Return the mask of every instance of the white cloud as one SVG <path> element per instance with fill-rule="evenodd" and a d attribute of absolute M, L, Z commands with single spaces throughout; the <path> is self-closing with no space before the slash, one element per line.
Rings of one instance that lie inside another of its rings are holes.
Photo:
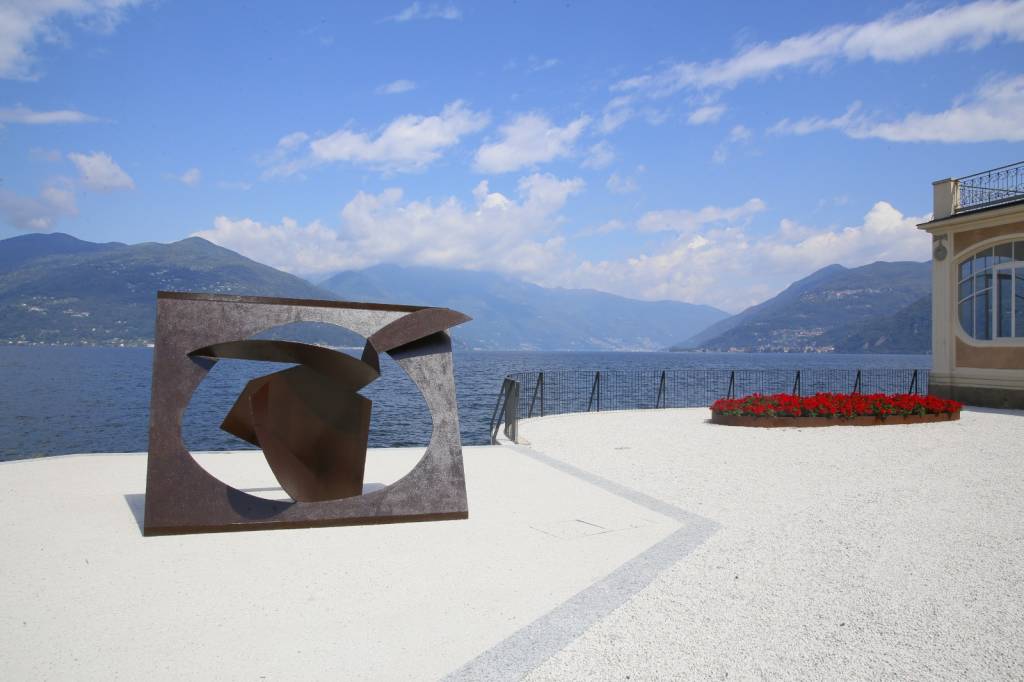
<path fill-rule="evenodd" d="M 959 102 L 947 110 L 935 113 L 911 112 L 899 120 L 881 122 L 860 112 L 860 103 L 856 102 L 841 116 L 830 119 L 811 117 L 792 122 L 787 119 L 778 122 L 768 131 L 773 133 L 803 135 L 830 129 L 838 130 L 853 138 L 876 138 L 896 142 L 926 142 L 961 143 L 998 141 L 1015 142 L 1024 141 L 1024 75 L 991 79 L 969 96 L 959 98 Z"/>
<path fill-rule="evenodd" d="M 0 108 L 0 123 L 9 123 L 33 125 L 68 124 L 94 122 L 100 119 L 81 112 L 73 110 L 35 111 L 21 106 L 11 108 Z"/>
<path fill-rule="evenodd" d="M 286 176 L 295 173 L 314 164 L 307 158 L 298 156 L 299 149 L 311 138 L 308 134 L 302 131 L 296 131 L 281 137 L 271 152 L 257 157 L 258 163 L 268 167 L 263 177 Z"/>
<path fill-rule="evenodd" d="M 500 128 L 501 139 L 493 143 L 486 143 L 478 149 L 475 159 L 475 168 L 481 172 L 503 173 L 570 155 L 573 151 L 573 144 L 590 122 L 589 116 L 583 115 L 563 127 L 556 126 L 543 115 L 531 113 L 521 115 L 510 123 Z"/>
<path fill-rule="evenodd" d="M 461 100 L 445 106 L 438 115 L 430 116 L 407 115 L 395 119 L 376 135 L 344 128 L 323 137 L 312 139 L 304 132 L 295 132 L 281 139 L 273 153 L 264 161 L 272 164 L 265 176 L 287 176 L 317 165 L 335 162 L 347 162 L 367 165 L 387 171 L 413 171 L 421 169 L 441 157 L 443 150 L 457 144 L 463 136 L 477 132 L 488 125 L 489 115 L 469 110 Z M 305 155 L 295 156 L 301 147 L 305 151 Z"/>
<path fill-rule="evenodd" d="M 740 206 L 723 208 L 711 205 L 702 208 L 697 211 L 678 209 L 651 211 L 644 214 L 637 222 L 637 228 L 643 232 L 651 232 L 670 231 L 682 233 L 691 233 L 706 225 L 746 223 L 749 219 L 767 208 L 764 202 L 758 198 L 752 198 Z"/>
<path fill-rule="evenodd" d="M 930 240 L 915 225 L 926 220 L 929 216 L 905 216 L 887 202 L 877 202 L 859 225 L 843 228 L 811 228 L 783 219 L 776 231 L 765 234 L 753 234 L 743 225 L 742 210 L 738 222 L 727 219 L 692 228 L 692 221 L 672 239 L 647 253 L 615 260 L 584 261 L 558 279 L 558 283 L 567 286 L 585 286 L 644 299 L 668 299 L 710 304 L 735 312 L 773 296 L 794 281 L 832 263 L 855 267 L 879 260 L 925 260 L 929 258 Z M 718 215 L 724 210 L 714 207 L 706 207 L 697 211 L 674 211 L 683 216 Z M 753 198 L 743 206 L 759 202 Z"/>
<path fill-rule="evenodd" d="M 201 172 L 199 168 L 193 167 L 184 172 L 178 179 L 184 184 L 191 186 L 197 185 L 201 180 Z"/>
<path fill-rule="evenodd" d="M 193 234 L 240 253 L 255 260 L 289 272 L 307 274 L 330 272 L 350 268 L 355 260 L 352 254 L 346 254 L 339 235 L 316 220 L 302 227 L 293 219 L 285 216 L 278 225 L 264 224 L 248 218 L 234 220 L 225 216 L 216 216 L 212 229 Z"/>
<path fill-rule="evenodd" d="M 669 299 L 712 304 L 734 312 L 774 295 L 794 281 L 832 262 L 853 267 L 880 260 L 928 260 L 930 244 L 928 236 L 915 228 L 929 216 L 905 216 L 885 201 L 876 203 L 858 225 L 843 228 L 805 226 L 784 217 L 773 231 L 755 230 L 750 220 L 766 208 L 756 197 L 734 207 L 707 206 L 696 210 L 677 209 L 644 215 L 635 227 L 642 230 L 667 232 L 663 241 L 639 254 L 605 260 L 580 260 L 567 250 L 557 230 L 561 212 L 570 197 L 583 190 L 583 181 L 536 174 L 519 179 L 516 198 L 491 190 L 487 181 L 478 183 L 469 206 L 452 196 L 438 202 L 407 200 L 399 188 L 373 194 L 360 192 L 342 208 L 340 225 L 334 230 L 318 220 L 303 226 L 288 217 L 276 224 L 218 216 L 211 229 L 196 234 L 267 264 L 298 274 L 322 274 L 385 262 L 505 272 L 549 286 L 587 287 L 642 299 Z M 573 237 L 586 237 L 624 230 L 627 225 L 616 218 L 594 228 L 579 230 Z"/>
<path fill-rule="evenodd" d="M 975 142 L 998 141 L 1017 142 L 1024 141 L 1024 74 L 1015 77 L 989 81 L 965 101 L 945 111 L 932 114 L 912 113 L 897 121 L 877 123 L 864 122 L 860 125 L 846 131 L 850 136 L 860 138 L 868 137 L 900 142 Z"/>
<path fill-rule="evenodd" d="M 456 20 L 460 19 L 462 15 L 460 10 L 454 5 L 450 3 L 442 4 L 438 3 L 422 4 L 419 2 L 414 2 L 397 15 L 388 18 L 390 20 L 401 23 L 416 20 L 440 19 L 447 20 Z"/>
<path fill-rule="evenodd" d="M 949 49 L 979 50 L 995 40 L 1024 41 L 1024 3 L 996 0 L 947 7 L 925 14 L 893 13 L 866 24 L 837 25 L 784 39 L 776 43 L 762 43 L 748 48 L 731 58 L 704 63 L 688 62 L 675 64 L 657 74 L 640 76 L 621 81 L 612 88 L 619 91 L 638 91 L 653 97 L 662 97 L 686 88 L 730 88 L 745 80 L 764 77 L 785 69 L 818 67 L 838 59 L 853 61 L 869 59 L 879 62 L 901 62 L 919 58 Z"/>
<path fill-rule="evenodd" d="M 91 154 L 69 153 L 68 157 L 78 169 L 82 180 L 86 187 L 98 191 L 107 191 L 121 189 L 134 189 L 134 182 L 109 155 L 102 152 L 95 152 Z"/>
<path fill-rule="evenodd" d="M 742 124 L 738 124 L 731 129 L 728 135 L 715 149 L 712 156 L 712 161 L 717 164 L 722 164 L 728 159 L 730 148 L 735 145 L 748 143 L 753 134 L 751 130 Z"/>
<path fill-rule="evenodd" d="M 573 237 L 588 237 L 607 234 L 619 231 L 626 229 L 626 224 L 622 221 L 618 219 L 611 219 L 598 226 L 585 228 L 577 232 Z"/>
<path fill-rule="evenodd" d="M 633 102 L 633 97 L 629 96 L 620 96 L 612 99 L 604 108 L 599 124 L 600 130 L 605 133 L 610 133 L 620 127 L 634 116 L 635 112 L 632 106 Z"/>
<path fill-rule="evenodd" d="M 350 161 L 401 167 L 418 168 L 426 165 L 440 157 L 442 149 L 456 144 L 462 136 L 481 130 L 488 122 L 488 115 L 468 110 L 460 100 L 445 106 L 439 115 L 426 117 L 411 115 L 400 117 L 387 126 L 375 139 L 364 133 L 357 133 L 346 129 L 340 130 L 326 137 L 314 140 L 309 145 L 315 159 L 325 161 Z"/>
<path fill-rule="evenodd" d="M 728 139 L 732 143 L 748 141 L 751 138 L 752 134 L 751 130 L 742 124 L 740 124 L 733 127 L 730 131 Z"/>
<path fill-rule="evenodd" d="M 617 194 L 624 194 L 633 192 L 638 189 L 638 184 L 634 178 L 627 176 L 623 177 L 618 175 L 617 173 L 613 173 L 608 179 L 606 183 L 606 188 L 611 192 Z"/>
<path fill-rule="evenodd" d="M 557 58 L 550 58 L 544 59 L 531 55 L 527 61 L 527 71 L 532 72 L 540 72 L 557 66 L 560 62 Z"/>
<path fill-rule="evenodd" d="M 411 91 L 415 89 L 416 85 L 412 80 L 400 79 L 381 86 L 376 89 L 376 93 L 388 95 L 399 94 Z"/>
<path fill-rule="evenodd" d="M 549 175 L 535 174 L 518 180 L 518 200 L 491 190 L 487 181 L 480 182 L 473 191 L 474 205 L 466 207 L 454 196 L 435 204 L 430 201 L 405 201 L 401 189 L 389 189 L 377 194 L 359 193 L 341 210 L 341 225 L 334 231 L 317 220 L 303 227 L 287 217 L 276 225 L 266 225 L 250 219 L 233 220 L 222 216 L 216 219 L 212 229 L 196 234 L 254 259 L 291 272 L 311 274 L 366 267 L 382 262 L 491 270 L 521 274 L 541 272 L 562 262 L 564 240 L 555 233 L 560 211 L 571 196 L 583 190 L 584 184 L 580 179 L 559 179 Z"/>
<path fill-rule="evenodd" d="M 643 110 L 643 116 L 647 123 L 653 126 L 657 126 L 660 125 L 669 119 L 670 111 L 666 109 L 660 109 L 649 107 Z"/>
<path fill-rule="evenodd" d="M 852 104 L 843 115 L 830 119 L 826 119 L 819 117 L 809 117 L 795 121 L 791 121 L 787 118 L 781 120 L 767 131 L 771 134 L 780 134 L 804 135 L 831 129 L 843 130 L 851 126 L 860 116 L 859 111 L 862 104 L 858 101 Z"/>
<path fill-rule="evenodd" d="M 306 133 L 301 131 L 297 131 L 284 136 L 277 141 L 276 149 L 285 152 L 296 149 L 305 142 L 309 140 L 309 135 Z"/>
<path fill-rule="evenodd" d="M 699 125 L 707 123 L 713 123 L 718 121 L 727 108 L 723 105 L 711 105 L 707 106 L 703 106 L 691 112 L 688 117 L 687 122 L 692 125 Z"/>
<path fill-rule="evenodd" d="M 0 78 L 17 79 L 34 79 L 39 76 L 33 69 L 34 65 L 33 48 L 40 42 L 67 42 L 67 38 L 56 25 L 57 20 L 67 17 L 74 19 L 85 28 L 106 33 L 113 31 L 121 20 L 125 8 L 141 4 L 145 0 L 9 0 L 0 5 Z"/>
<path fill-rule="evenodd" d="M 802 225 L 796 221 L 786 218 L 782 218 L 779 223 L 778 234 L 785 242 L 795 241 L 812 236 L 816 233 L 815 229 L 809 226 Z"/>
<path fill-rule="evenodd" d="M 602 140 L 589 148 L 587 155 L 581 165 L 586 168 L 595 169 L 599 169 L 607 167 L 615 158 L 615 154 L 612 148 L 607 142 Z"/>
<path fill-rule="evenodd" d="M 849 204 L 849 196 L 844 194 L 819 199 L 817 206 L 818 209 L 834 206 L 840 207 Z"/>
<path fill-rule="evenodd" d="M 780 224 L 779 239 L 763 239 L 758 244 L 758 249 L 772 264 L 783 269 L 797 267 L 813 270 L 832 263 L 853 266 L 877 261 L 926 260 L 930 257 L 930 239 L 915 226 L 928 220 L 929 216 L 905 216 L 889 203 L 881 201 L 875 204 L 865 216 L 862 224 L 857 226 L 813 231 L 809 228 L 792 224 Z M 785 236 L 794 236 L 796 240 L 787 240 Z"/>
<path fill-rule="evenodd" d="M 0 218 L 9 225 L 19 230 L 32 231 L 49 231 L 53 229 L 60 218 L 77 214 L 77 209 L 73 192 L 69 189 L 52 184 L 43 188 L 38 197 L 24 197 L 9 190 L 0 188 Z"/>

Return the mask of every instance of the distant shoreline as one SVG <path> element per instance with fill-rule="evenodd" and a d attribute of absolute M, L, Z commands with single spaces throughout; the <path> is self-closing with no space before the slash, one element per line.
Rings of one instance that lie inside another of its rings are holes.
<path fill-rule="evenodd" d="M 467 352 L 486 353 L 657 353 L 680 354 L 737 355 L 776 355 L 883 356 L 913 355 L 931 356 L 931 351 L 881 352 L 869 352 L 855 353 L 819 350 L 807 350 L 803 351 L 791 350 L 732 350 L 674 349 L 542 349 L 490 348 L 457 348 L 453 349 L 455 353 Z M 154 348 L 153 342 L 139 343 L 82 344 L 72 343 L 20 343 L 1 341 L 0 348 L 108 348 L 112 349 L 121 348 Z M 363 346 L 335 346 L 327 344 L 313 344 L 320 345 L 336 350 L 349 351 L 361 351 Z"/>

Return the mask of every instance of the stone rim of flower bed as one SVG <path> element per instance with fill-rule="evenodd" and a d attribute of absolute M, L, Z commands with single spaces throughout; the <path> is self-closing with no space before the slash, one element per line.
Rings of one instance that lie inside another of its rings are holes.
<path fill-rule="evenodd" d="M 787 427 L 865 426 L 917 424 L 960 420 L 960 412 L 931 413 L 922 415 L 855 416 L 847 417 L 797 416 L 772 416 L 730 415 L 712 411 L 711 422 L 719 425 L 770 428 Z"/>

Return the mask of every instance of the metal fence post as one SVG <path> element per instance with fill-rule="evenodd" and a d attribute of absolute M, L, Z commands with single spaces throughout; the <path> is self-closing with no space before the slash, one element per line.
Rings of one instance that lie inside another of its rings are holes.
<path fill-rule="evenodd" d="M 729 384 L 727 391 L 727 398 L 735 398 L 735 372 L 734 370 L 730 372 Z"/>
<path fill-rule="evenodd" d="M 861 388 L 861 371 L 862 370 L 858 369 L 856 375 L 854 386 L 852 392 L 855 394 L 860 392 Z"/>
<path fill-rule="evenodd" d="M 520 383 L 516 381 L 514 388 L 515 402 L 513 403 L 514 407 L 514 424 L 512 440 L 518 444 L 518 425 L 520 388 L 521 388 Z"/>
<path fill-rule="evenodd" d="M 792 393 L 793 395 L 800 396 L 801 394 L 801 371 L 797 369 L 796 373 Z"/>
<path fill-rule="evenodd" d="M 497 434 L 501 424 L 501 420 L 495 421 L 500 412 L 504 417 L 505 409 L 505 405 L 502 400 L 503 396 L 507 402 L 507 388 L 509 381 L 507 377 L 503 380 L 501 389 L 498 396 L 489 426 L 490 436 L 490 441 L 492 445 L 497 444 Z"/>
<path fill-rule="evenodd" d="M 913 372 L 911 383 L 907 393 L 911 394 L 916 394 L 918 391 L 918 371 L 916 368 Z"/>
<path fill-rule="evenodd" d="M 665 393 L 666 385 L 666 373 L 664 370 L 661 372 L 658 391 L 656 399 L 655 408 L 664 407 L 666 399 Z"/>
<path fill-rule="evenodd" d="M 508 397 L 506 401 L 505 430 L 505 434 L 512 442 L 517 443 L 518 427 L 518 408 L 520 389 L 519 381 L 511 380 L 508 393 Z"/>
<path fill-rule="evenodd" d="M 541 372 L 538 377 L 528 410 L 528 418 L 532 417 L 535 404 L 540 390 L 541 390 L 543 377 L 543 373 Z"/>
<path fill-rule="evenodd" d="M 513 394 L 512 396 L 514 383 L 510 378 L 506 393 L 506 397 L 504 405 L 504 413 L 503 415 L 504 427 L 503 431 L 506 437 L 510 437 L 510 421 L 512 414 L 513 405 L 512 404 Z"/>

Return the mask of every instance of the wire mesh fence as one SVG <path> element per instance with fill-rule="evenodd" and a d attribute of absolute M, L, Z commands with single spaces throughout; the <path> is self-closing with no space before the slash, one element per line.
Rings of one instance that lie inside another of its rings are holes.
<path fill-rule="evenodd" d="M 490 423 L 492 443 L 503 423 L 506 437 L 517 442 L 519 419 L 594 411 L 705 407 L 722 397 L 740 397 L 752 394 L 776 394 L 813 395 L 817 393 L 928 393 L 928 369 L 870 369 L 750 370 L 684 369 L 686 370 L 588 371 L 578 370 L 523 372 L 508 375 L 503 381 Z"/>

